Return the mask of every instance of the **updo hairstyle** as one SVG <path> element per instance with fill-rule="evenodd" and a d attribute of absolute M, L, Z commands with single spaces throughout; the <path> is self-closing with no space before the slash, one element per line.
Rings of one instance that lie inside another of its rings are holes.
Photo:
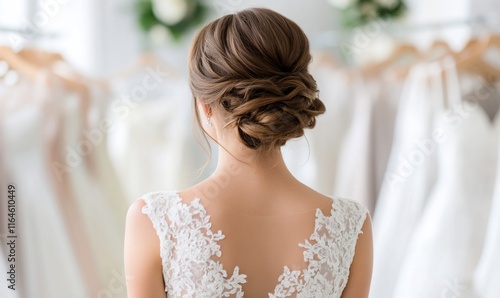
<path fill-rule="evenodd" d="M 189 58 L 189 66 L 190 86 L 195 99 L 220 112 L 225 120 L 225 127 L 236 128 L 241 142 L 249 148 L 266 151 L 283 146 L 288 140 L 300 137 L 304 134 L 304 128 L 314 128 L 317 116 L 325 112 L 325 106 L 319 98 L 316 82 L 308 71 L 308 66 L 311 61 L 308 38 L 297 24 L 280 14 L 268 9 L 254 8 L 221 17 L 202 28 L 193 42 Z M 196 116 L 200 125 L 197 109 Z"/>

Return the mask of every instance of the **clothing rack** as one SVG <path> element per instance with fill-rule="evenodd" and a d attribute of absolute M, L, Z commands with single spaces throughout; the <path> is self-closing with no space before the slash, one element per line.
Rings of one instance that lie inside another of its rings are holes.
<path fill-rule="evenodd" d="M 382 19 L 378 21 L 384 24 L 383 32 L 391 36 L 401 36 L 434 30 L 439 30 L 463 26 L 467 26 L 471 28 L 479 28 L 500 29 L 500 17 L 497 13 L 492 13 L 487 15 L 483 15 L 466 19 L 459 19 L 437 22 L 433 22 L 417 24 L 407 24 L 390 22 Z M 341 46 L 343 42 L 358 31 L 355 29 L 348 29 L 340 28 L 321 32 L 311 37 L 311 48 L 320 50 L 327 48 L 336 48 Z"/>
<path fill-rule="evenodd" d="M 59 38 L 60 34 L 55 32 L 45 31 L 40 30 L 34 33 L 29 31 L 25 29 L 9 27 L 0 27 L 0 45 L 5 45 L 11 47 L 16 47 L 16 51 L 39 41 L 48 41 Z M 17 46 L 13 44 L 11 40 L 8 38 L 10 34 L 19 35 L 19 36 L 13 38 L 22 38 L 23 42 L 19 43 Z"/>
<path fill-rule="evenodd" d="M 31 33 L 24 29 L 7 27 L 0 27 L 0 33 L 8 33 L 27 34 L 31 34 Z M 48 38 L 55 38 L 59 37 L 59 34 L 54 32 L 42 32 L 40 31 L 35 34 L 35 38 L 39 37 Z"/>
<path fill-rule="evenodd" d="M 466 19 L 461 19 L 451 20 L 439 22 L 435 22 L 419 24 L 404 24 L 396 25 L 392 24 L 388 26 L 388 30 L 389 34 L 397 35 L 404 35 L 410 33 L 419 33 L 424 31 L 448 29 L 462 26 L 466 26 L 472 29 L 479 28 L 495 29 L 500 29 L 500 23 L 498 14 L 489 14 L 491 15 L 486 15 L 474 17 Z"/>
<path fill-rule="evenodd" d="M 25 29 L 9 27 L 0 27 L 0 45 L 7 46 L 11 48 L 16 52 L 24 48 L 28 47 L 32 47 L 35 45 L 39 46 L 40 42 L 49 42 L 60 37 L 59 33 L 52 32 L 48 32 L 40 30 L 35 32 L 32 32 Z"/>

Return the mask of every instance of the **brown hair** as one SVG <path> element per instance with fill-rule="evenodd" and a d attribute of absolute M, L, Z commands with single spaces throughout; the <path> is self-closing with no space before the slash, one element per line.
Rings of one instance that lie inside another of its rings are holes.
<path fill-rule="evenodd" d="M 319 98 L 316 82 L 307 70 L 311 59 L 308 40 L 305 34 L 297 24 L 280 14 L 268 9 L 254 8 L 221 17 L 202 28 L 195 38 L 190 52 L 189 63 L 190 86 L 195 99 L 221 112 L 226 121 L 225 127 L 236 127 L 241 140 L 247 147 L 260 150 L 270 150 L 284 145 L 287 140 L 302 136 L 305 128 L 313 128 L 315 124 L 315 117 L 325 112 L 325 106 Z M 200 120 L 195 102 L 196 115 L 199 125 Z"/>

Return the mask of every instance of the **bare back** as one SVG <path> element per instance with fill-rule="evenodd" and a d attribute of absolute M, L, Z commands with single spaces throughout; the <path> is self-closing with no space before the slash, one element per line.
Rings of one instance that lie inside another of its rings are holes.
<path fill-rule="evenodd" d="M 321 195 L 305 187 L 290 187 L 287 191 L 277 194 L 272 191 L 245 193 L 232 186 L 218 191 L 209 181 L 182 192 L 153 192 L 142 197 L 146 204 L 142 211 L 149 216 L 159 237 L 162 254 L 162 267 L 166 291 L 171 293 L 173 297 L 188 295 L 210 297 L 222 297 L 226 295 L 240 297 L 265 297 L 272 295 L 279 297 L 300 296 L 307 293 L 319 297 L 339 297 L 346 286 L 358 236 L 368 213 L 363 206 L 342 198 L 332 198 Z"/>

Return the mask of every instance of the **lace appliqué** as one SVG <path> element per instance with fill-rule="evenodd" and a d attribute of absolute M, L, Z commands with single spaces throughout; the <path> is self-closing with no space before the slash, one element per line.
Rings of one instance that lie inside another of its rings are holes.
<path fill-rule="evenodd" d="M 300 297 L 340 297 L 348 281 L 350 266 L 354 257 L 355 246 L 368 212 L 364 206 L 349 200 L 335 197 L 330 216 L 326 216 L 317 208 L 315 229 L 311 237 L 299 246 L 305 248 L 304 260 L 309 263 L 308 269 L 291 271 L 287 266 L 279 279 L 280 284 L 276 287 L 274 293 L 269 295 L 270 298 L 277 298 L 288 297 L 295 293 Z"/>
<path fill-rule="evenodd" d="M 215 233 L 211 231 L 210 217 L 200 203 L 198 198 L 188 205 L 183 204 L 176 193 L 151 193 L 142 197 L 146 204 L 141 211 L 148 215 L 151 220 L 160 240 L 161 247 L 160 252 L 163 264 L 163 274 L 166 285 L 165 289 L 169 297 L 228 297 L 235 294 L 238 298 L 243 297 L 242 284 L 246 282 L 246 275 L 240 273 L 237 266 L 229 278 L 221 263 L 212 259 L 213 256 L 221 257 L 220 245 L 216 243 L 225 237 L 220 230 Z"/>
<path fill-rule="evenodd" d="M 246 283 L 246 275 L 240 274 L 237 265 L 230 278 L 220 262 L 211 258 L 221 256 L 219 241 L 225 237 L 220 230 L 215 233 L 211 231 L 210 217 L 198 198 L 188 204 L 184 204 L 176 192 L 156 192 L 146 194 L 142 198 L 146 203 L 142 210 L 151 220 L 160 240 L 160 250 L 163 266 L 163 273 L 166 286 L 165 290 L 169 297 L 227 297 L 233 295 L 243 298 L 242 284 Z M 353 259 L 356 242 L 367 213 L 366 207 L 345 199 L 335 198 L 332 203 L 332 211 L 330 216 L 325 216 L 318 208 L 316 212 L 315 230 L 309 239 L 298 245 L 304 248 L 304 260 L 309 264 L 307 269 L 291 271 L 286 265 L 283 273 L 279 278 L 273 294 L 268 295 L 273 298 L 289 297 L 295 293 L 299 297 L 340 297 L 348 279 L 350 266 Z"/>

